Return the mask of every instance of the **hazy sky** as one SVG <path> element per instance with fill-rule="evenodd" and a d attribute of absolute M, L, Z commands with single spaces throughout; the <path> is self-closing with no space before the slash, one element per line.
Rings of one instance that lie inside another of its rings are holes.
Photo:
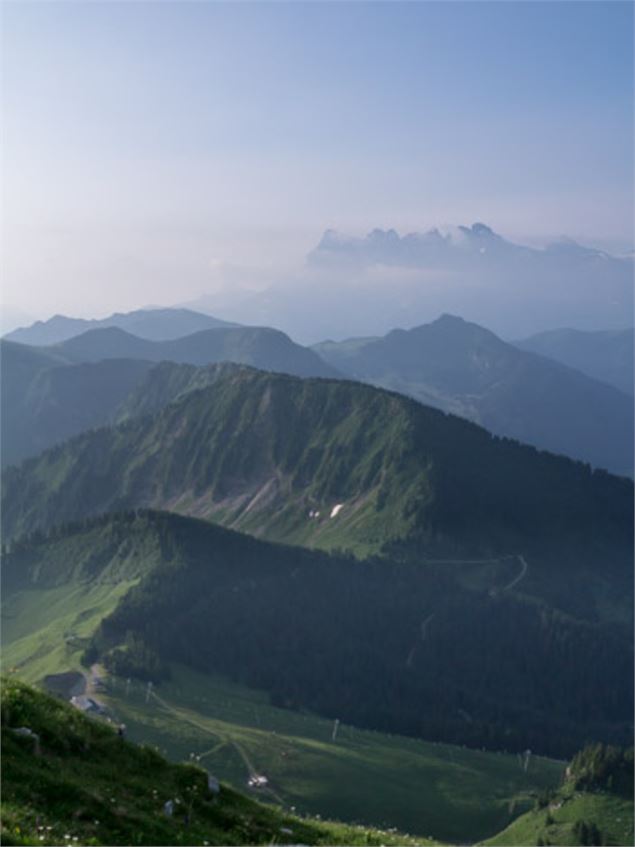
<path fill-rule="evenodd" d="M 356 234 L 377 226 L 408 230 L 483 220 L 505 235 L 526 240 L 564 234 L 618 247 L 631 241 L 633 222 L 633 5 L 626 2 L 315 3 L 33 3 L 22 0 L 2 4 L 3 92 L 3 300 L 40 318 L 56 311 L 87 315 L 189 299 L 214 286 L 223 264 L 253 269 L 253 280 L 275 278 L 278 268 L 298 266 L 327 226 Z"/>

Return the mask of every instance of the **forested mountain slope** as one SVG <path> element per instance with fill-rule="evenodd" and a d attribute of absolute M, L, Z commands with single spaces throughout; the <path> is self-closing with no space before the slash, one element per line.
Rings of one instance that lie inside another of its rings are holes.
<path fill-rule="evenodd" d="M 30 604 L 54 600 L 67 616 L 64 632 L 72 634 L 91 613 L 95 601 L 82 595 L 103 585 L 116 600 L 84 640 L 86 663 L 101 659 L 115 674 L 162 681 L 174 661 L 207 673 L 221 673 L 241 683 L 267 690 L 276 705 L 307 708 L 354 725 L 437 740 L 514 751 L 526 750 L 559 756 L 572 754 L 588 738 L 626 744 L 632 729 L 632 657 L 629 574 L 580 569 L 576 577 L 556 563 L 529 558 L 531 574 L 520 580 L 522 563 L 514 557 L 472 562 L 361 560 L 265 542 L 203 522 L 166 513 L 130 512 L 65 526 L 11 543 L 3 571 L 4 643 L 11 656 L 21 655 L 20 639 L 41 651 L 57 649 L 43 623 L 41 637 L 11 617 L 15 609 L 31 620 Z M 59 598 L 66 593 L 73 600 L 76 619 Z M 117 601 L 116 584 L 125 589 Z"/>

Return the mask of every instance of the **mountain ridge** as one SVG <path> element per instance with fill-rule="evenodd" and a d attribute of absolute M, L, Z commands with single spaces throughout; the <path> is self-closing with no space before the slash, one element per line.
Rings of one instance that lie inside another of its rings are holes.
<path fill-rule="evenodd" d="M 188 393 L 151 414 L 131 418 L 116 427 L 83 434 L 5 473 L 3 518 L 8 535 L 122 505 L 160 507 L 204 517 L 279 540 L 327 545 L 349 538 L 347 545 L 378 549 L 386 540 L 407 537 L 414 528 L 423 533 L 452 526 L 477 544 L 517 533 L 530 540 L 533 515 L 541 515 L 543 533 L 564 517 L 564 503 L 569 498 L 567 523 L 574 524 L 572 505 L 578 503 L 585 524 L 616 520 L 620 538 L 629 533 L 628 504 L 633 485 L 626 480 L 595 472 L 581 464 L 496 437 L 469 422 L 423 406 L 403 396 L 361 384 L 337 380 L 299 378 L 249 369 L 224 367 L 211 384 Z M 616 498 L 614 512 L 607 511 L 604 497 Z M 521 489 L 515 483 L 514 472 L 524 481 Z M 544 509 L 551 502 L 553 515 Z M 480 491 L 474 502 L 471 491 Z"/>
<path fill-rule="evenodd" d="M 633 379 L 634 341 L 634 332 L 632 328 L 623 330 L 586 332 L 578 329 L 564 328 L 540 333 L 525 339 L 513 342 L 520 349 L 539 354 L 574 368 L 596 379 L 603 381 L 632 396 L 634 391 Z"/>
<path fill-rule="evenodd" d="M 485 328 L 457 317 L 445 314 L 435 321 L 410 330 L 395 329 L 382 338 L 350 339 L 344 342 L 324 342 L 313 347 L 322 357 L 349 376 L 406 394 L 428 404 L 473 420 L 496 434 L 509 437 L 619 473 L 633 474 L 633 402 L 619 390 L 559 363 L 530 352 L 518 350 Z"/>
<path fill-rule="evenodd" d="M 107 358 L 122 358 L 123 353 L 129 358 L 139 358 L 148 361 L 171 361 L 181 364 L 204 365 L 219 361 L 232 361 L 242 364 L 258 364 L 261 368 L 281 372 L 290 372 L 302 376 L 336 376 L 338 372 L 310 350 L 294 343 L 284 332 L 267 327 L 223 327 L 204 330 L 179 338 L 166 341 L 155 341 L 143 339 L 115 326 L 88 331 L 52 347 L 42 348 L 47 352 L 60 355 L 73 362 L 94 361 Z"/>
<path fill-rule="evenodd" d="M 295 344 L 285 334 L 267 328 L 237 327 L 206 330 L 173 341 L 159 342 L 145 340 L 116 327 L 91 330 L 52 347 L 37 347 L 0 339 L 2 447 L 2 466 L 22 460 L 89 427 L 108 424 L 116 418 L 118 407 L 143 378 L 153 364 L 169 359 L 201 365 L 219 361 L 231 361 L 259 366 L 266 369 L 312 376 L 336 376 L 338 372 L 310 350 Z"/>
<path fill-rule="evenodd" d="M 203 329 L 234 326 L 237 325 L 187 308 L 156 308 L 136 310 L 128 313 L 114 313 L 105 319 L 94 319 L 72 318 L 58 314 L 45 321 L 37 321 L 29 327 L 21 327 L 5 334 L 3 339 L 36 346 L 47 346 L 62 342 L 92 329 L 108 327 L 117 327 L 148 340 L 167 340 L 182 337 Z"/>

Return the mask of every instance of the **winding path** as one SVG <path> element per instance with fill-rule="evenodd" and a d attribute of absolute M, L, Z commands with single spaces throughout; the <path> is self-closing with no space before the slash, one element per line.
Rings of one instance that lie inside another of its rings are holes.
<path fill-rule="evenodd" d="M 523 555 L 519 553 L 515 553 L 487 559 L 426 559 L 424 563 L 435 565 L 455 565 L 488 564 L 502 562 L 511 559 L 518 559 L 521 565 L 520 571 L 509 583 L 502 587 L 492 586 L 488 592 L 488 596 L 495 597 L 514 588 L 526 575 L 528 568 L 528 564 Z M 432 612 L 422 621 L 420 627 L 420 641 L 425 642 L 428 632 L 428 626 L 436 613 Z M 420 642 L 416 642 L 410 650 L 406 660 L 406 667 L 411 668 Z"/>

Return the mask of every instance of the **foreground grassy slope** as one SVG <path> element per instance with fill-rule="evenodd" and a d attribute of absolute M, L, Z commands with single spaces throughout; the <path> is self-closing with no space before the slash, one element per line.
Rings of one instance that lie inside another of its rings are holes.
<path fill-rule="evenodd" d="M 201 763 L 238 789 L 244 789 L 249 770 L 244 757 L 271 779 L 278 797 L 302 813 L 364 823 L 384 828 L 396 826 L 402 831 L 461 841 L 487 836 L 507 825 L 515 816 L 531 806 L 535 794 L 559 782 L 564 764 L 535 756 L 526 775 L 514 755 L 488 753 L 357 729 L 345 724 L 340 726 L 336 745 L 331 741 L 333 722 L 312 714 L 273 707 L 265 694 L 181 667 L 172 667 L 172 680 L 161 685 L 147 704 L 145 683 L 108 677 L 106 691 L 98 694 L 118 720 L 126 722 L 131 740 L 158 746 L 171 761 L 187 760 L 192 752 L 201 756 Z M 29 656 L 27 635 L 14 644 L 3 641 L 3 661 L 6 668 L 17 667 L 20 678 L 40 683 L 45 675 L 72 670 L 86 673 L 80 662 L 84 637 L 67 641 L 55 623 L 38 629 L 31 645 L 39 651 Z M 23 595 L 25 623 L 53 601 L 51 593 L 32 598 L 38 606 L 26 605 L 29 595 Z M 96 626 L 98 619 L 86 618 L 86 626 Z M 69 612 L 77 595 L 70 594 Z"/>
<path fill-rule="evenodd" d="M 587 746 L 576 755 L 566 771 L 564 784 L 557 790 L 543 794 L 533 811 L 522 816 L 505 830 L 485 843 L 502 847 L 510 845 L 630 845 L 634 844 L 633 817 L 634 796 L 633 791 L 633 748 L 619 748 L 596 744 Z"/>
<path fill-rule="evenodd" d="M 584 844 L 598 844 L 625 847 L 634 843 L 633 819 L 633 800 L 606 793 L 562 791 L 550 806 L 525 813 L 496 836 L 483 843 L 492 847 L 529 847 L 533 845 L 568 845 L 575 847 Z M 589 831 L 593 827 L 600 837 L 585 838 L 583 826 Z"/>
<path fill-rule="evenodd" d="M 11 679 L 2 685 L 2 844 L 58 844 L 71 843 L 100 845 L 253 844 L 394 844 L 415 843 L 404 836 L 357 827 L 301 819 L 278 808 L 263 806 L 223 785 L 217 798 L 208 792 L 206 771 L 189 765 L 170 764 L 150 747 L 140 747 L 120 739 L 111 727 L 82 716 L 71 707 Z M 37 756 L 32 739 L 18 736 L 13 730 L 24 726 L 39 735 L 41 751 Z M 173 799 L 175 812 L 171 818 L 163 813 L 163 805 Z"/>

